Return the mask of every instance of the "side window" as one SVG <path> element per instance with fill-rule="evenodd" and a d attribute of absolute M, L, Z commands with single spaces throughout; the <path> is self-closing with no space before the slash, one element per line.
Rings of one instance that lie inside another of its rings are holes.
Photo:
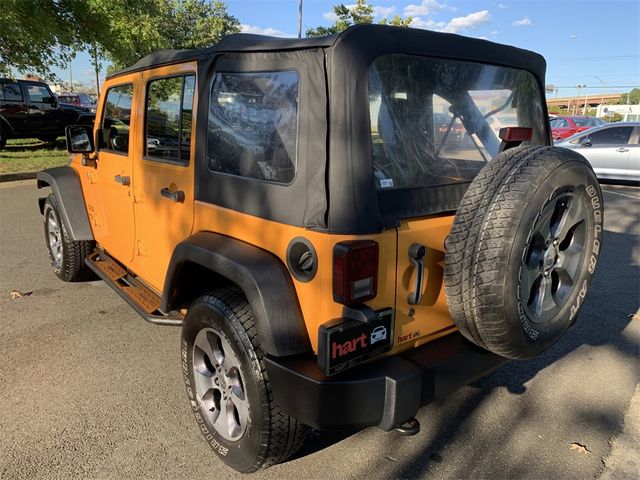
<path fill-rule="evenodd" d="M 552 120 L 550 124 L 552 128 L 567 128 L 569 127 L 568 122 L 564 119 L 560 118 L 556 118 Z"/>
<path fill-rule="evenodd" d="M 16 83 L 2 83 L 0 86 L 0 100 L 9 101 L 22 101 L 23 99 L 22 91 L 20 85 Z"/>
<path fill-rule="evenodd" d="M 145 140 L 146 156 L 155 159 L 188 164 L 190 157 L 190 151 L 192 116 L 195 81 L 194 75 L 165 78 L 149 81 L 148 88 L 146 110 L 146 136 Z"/>
<path fill-rule="evenodd" d="M 210 170 L 222 173 L 282 183 L 290 183 L 295 175 L 298 121 L 298 74 L 294 71 L 276 71 L 272 72 L 237 73 L 216 73 L 213 82 L 208 117 L 207 163 Z"/>
<path fill-rule="evenodd" d="M 632 127 L 614 127 L 601 130 L 590 134 L 589 137 L 593 146 L 602 145 L 627 144 L 632 131 Z"/>
<path fill-rule="evenodd" d="M 129 134 L 133 89 L 131 83 L 110 88 L 107 93 L 103 111 L 103 118 L 100 126 L 99 145 L 101 149 L 124 153 L 128 153 L 129 141 Z"/>
<path fill-rule="evenodd" d="M 51 94 L 47 88 L 43 86 L 39 85 L 29 85 L 27 90 L 30 103 L 44 103 L 43 98 L 50 98 Z"/>

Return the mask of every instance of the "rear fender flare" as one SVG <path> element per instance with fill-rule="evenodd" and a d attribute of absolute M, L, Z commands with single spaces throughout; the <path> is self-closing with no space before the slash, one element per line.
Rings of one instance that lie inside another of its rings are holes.
<path fill-rule="evenodd" d="M 271 253 L 239 240 L 211 232 L 199 232 L 179 243 L 174 250 L 168 269 L 163 290 L 161 309 L 165 312 L 180 307 L 180 301 L 189 294 L 180 290 L 182 269 L 189 264 L 196 264 L 239 286 L 249 303 L 253 313 L 261 347 L 266 354 L 280 357 L 307 353 L 312 351 L 307 331 L 294 286 L 289 273 L 281 260 Z M 211 289 L 218 287 L 213 280 Z"/>

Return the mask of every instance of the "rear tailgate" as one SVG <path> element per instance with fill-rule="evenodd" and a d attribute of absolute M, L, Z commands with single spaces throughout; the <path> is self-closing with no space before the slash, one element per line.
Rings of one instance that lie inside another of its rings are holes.
<path fill-rule="evenodd" d="M 394 345 L 403 349 L 420 345 L 453 331 L 455 327 L 448 311 L 443 281 L 444 265 L 444 241 L 451 227 L 454 217 L 450 215 L 436 217 L 405 220 L 397 229 L 398 237 L 395 332 Z M 415 296 L 420 267 L 410 260 L 410 250 L 413 243 L 424 247 L 422 289 L 418 303 L 413 303 L 409 296 Z"/>

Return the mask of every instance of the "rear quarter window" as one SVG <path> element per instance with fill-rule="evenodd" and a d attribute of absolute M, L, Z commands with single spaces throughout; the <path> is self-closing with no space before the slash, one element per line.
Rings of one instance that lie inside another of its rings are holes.
<path fill-rule="evenodd" d="M 19 84 L 15 83 L 4 83 L 0 85 L 0 100 L 9 101 L 22 101 L 23 97 L 21 89 Z"/>
<path fill-rule="evenodd" d="M 207 161 L 208 168 L 215 172 L 286 184 L 294 180 L 297 153 L 299 78 L 296 71 L 272 71 L 270 72 L 232 73 L 219 72 L 214 76 L 211 93 L 208 116 Z"/>

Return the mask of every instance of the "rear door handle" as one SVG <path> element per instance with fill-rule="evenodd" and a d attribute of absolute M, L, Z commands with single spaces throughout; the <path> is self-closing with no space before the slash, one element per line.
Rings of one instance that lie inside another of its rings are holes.
<path fill-rule="evenodd" d="M 185 199 L 185 193 L 182 191 L 172 191 L 168 188 L 166 187 L 161 189 L 161 195 L 166 198 L 173 200 L 175 202 L 179 203 L 183 203 Z"/>
<path fill-rule="evenodd" d="M 415 291 L 409 294 L 408 300 L 408 304 L 413 305 L 419 304 L 421 300 L 423 287 L 424 267 L 424 263 L 423 259 L 426 253 L 426 247 L 417 243 L 413 243 L 409 249 L 409 258 L 416 270 L 416 278 Z"/>
<path fill-rule="evenodd" d="M 622 152 L 620 153 L 628 152 L 629 150 L 629 149 L 622 147 L 619 148 L 615 150 L 618 152 Z"/>
<path fill-rule="evenodd" d="M 115 182 L 120 184 L 123 186 L 129 186 L 130 184 L 130 178 L 129 176 L 125 176 L 117 175 L 113 177 Z"/>

